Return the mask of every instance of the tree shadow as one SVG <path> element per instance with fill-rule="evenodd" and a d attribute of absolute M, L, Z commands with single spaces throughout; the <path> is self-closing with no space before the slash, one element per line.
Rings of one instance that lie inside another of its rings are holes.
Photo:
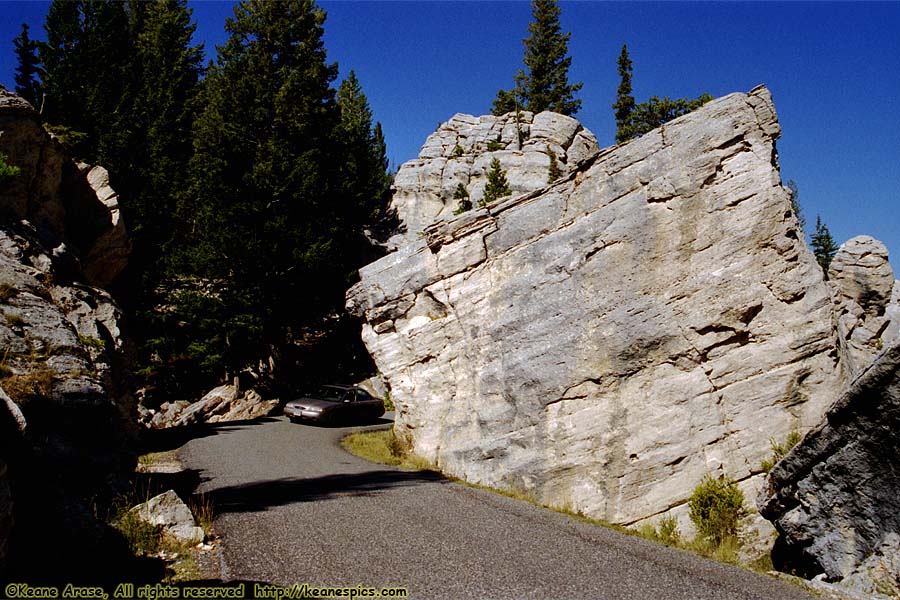
<path fill-rule="evenodd" d="M 214 436 L 252 426 L 275 422 L 279 420 L 276 416 L 263 416 L 252 420 L 231 421 L 220 423 L 207 423 L 162 429 L 145 430 L 141 434 L 139 445 L 140 453 L 171 451 L 182 447 L 191 440 Z"/>
<path fill-rule="evenodd" d="M 371 496 L 392 489 L 431 483 L 450 483 L 441 474 L 431 471 L 421 471 L 413 472 L 394 470 L 380 470 L 359 473 L 330 475 L 314 478 L 289 478 L 245 484 L 221 488 L 208 492 L 208 496 L 212 501 L 217 515 L 228 513 L 253 512 L 261 512 L 273 507 L 297 503 L 319 501 L 348 496 Z"/>

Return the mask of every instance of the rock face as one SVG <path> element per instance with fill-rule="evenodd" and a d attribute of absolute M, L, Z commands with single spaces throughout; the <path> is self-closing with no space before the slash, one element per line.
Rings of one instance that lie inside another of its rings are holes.
<path fill-rule="evenodd" d="M 418 158 L 402 165 L 395 176 L 391 206 L 402 223 L 402 232 L 389 240 L 389 246 L 395 248 L 416 239 L 421 231 L 438 219 L 450 219 L 459 204 L 453 197 L 459 183 L 465 187 L 474 205 L 481 199 L 492 159 L 497 158 L 506 172 L 510 187 L 514 194 L 534 191 L 547 186 L 552 154 L 561 173 L 568 174 L 581 161 L 595 153 L 598 148 L 594 135 L 573 118 L 552 112 L 518 112 L 498 117 L 492 115 L 477 117 L 464 114 L 456 114 L 427 139 Z"/>
<path fill-rule="evenodd" d="M 127 395 L 129 350 L 122 332 L 122 313 L 108 293 L 95 285 L 111 281 L 125 265 L 129 244 L 114 200 L 115 192 L 101 184 L 103 169 L 81 169 L 70 160 L 61 145 L 44 132 L 29 105 L 0 86 L 0 153 L 21 172 L 0 187 L 0 345 L 4 351 L 0 365 L 0 386 L 12 400 L 20 430 L 16 445 L 2 444 L 0 462 L 6 463 L 15 493 L 15 526 L 20 542 L 18 567 L 27 566 L 28 551 L 47 552 L 27 545 L 45 537 L 31 534 L 38 528 L 59 528 L 57 548 L 62 555 L 70 532 L 94 530 L 89 501 L 104 494 L 119 475 L 134 469 L 135 456 L 130 449 L 136 430 L 133 400 Z M 0 526 L 0 548 L 7 540 Z"/>
<path fill-rule="evenodd" d="M 146 426 L 155 429 L 194 425 L 204 423 L 215 423 L 248 420 L 268 415 L 278 404 L 278 400 L 264 400 L 257 392 L 252 389 L 242 393 L 234 385 L 222 385 L 213 389 L 197 402 L 177 401 L 164 403 L 158 411 L 147 411 L 142 420 Z"/>
<path fill-rule="evenodd" d="M 0 189 L 0 205 L 6 218 L 28 221 L 37 231 L 43 244 L 59 262 L 77 264 L 86 282 L 96 286 L 106 286 L 124 269 L 131 247 L 118 207 L 117 195 L 109 186 L 108 175 L 105 168 L 74 164 L 69 158 L 61 144 L 44 131 L 29 104 L 0 86 L 0 151 L 7 155 L 8 162 L 21 170 L 20 174 Z"/>
<path fill-rule="evenodd" d="M 840 386 L 830 292 L 800 231 L 778 173 L 774 143 L 781 131 L 768 90 L 762 87 L 720 98 L 629 143 L 598 152 L 566 150 L 565 174 L 559 182 L 426 227 L 423 236 L 360 271 L 361 281 L 348 292 L 347 308 L 365 318 L 362 335 L 397 404 L 396 432 L 408 438 L 416 452 L 451 474 L 476 483 L 521 490 L 548 504 L 562 505 L 617 523 L 629 524 L 670 512 L 683 517 L 688 497 L 705 473 L 724 471 L 741 482 L 750 498 L 761 483 L 760 462 L 771 454 L 769 438 L 784 439 L 792 429 L 806 430 L 819 420 Z M 454 187 L 444 172 L 439 189 L 420 179 L 420 194 L 443 198 L 428 214 L 445 215 L 447 191 Z M 443 134 L 430 138 L 423 152 L 449 166 L 452 141 L 435 143 Z"/>
<path fill-rule="evenodd" d="M 885 344 L 897 336 L 900 324 L 897 308 L 897 292 L 893 273 L 889 262 L 887 249 L 880 241 L 868 236 L 857 236 L 844 243 L 834 257 L 829 269 L 829 277 L 833 290 L 836 318 L 848 369 L 855 375 L 868 365 Z"/>
<path fill-rule="evenodd" d="M 202 528 L 198 526 L 189 507 L 184 503 L 174 491 L 170 490 L 164 493 L 154 497 L 146 502 L 131 509 L 140 519 L 150 524 L 162 527 L 164 534 L 174 537 L 178 541 L 190 544 L 195 544 L 203 541 L 205 536 Z"/>
<path fill-rule="evenodd" d="M 900 475 L 896 465 L 897 450 L 900 446 L 900 340 L 895 340 L 868 366 L 829 410 L 822 421 L 782 460 L 773 468 L 759 502 L 761 513 L 773 522 L 783 535 L 787 557 L 812 574 L 824 571 L 830 579 L 844 579 L 862 591 L 889 588 L 894 596 L 900 593 Z"/>

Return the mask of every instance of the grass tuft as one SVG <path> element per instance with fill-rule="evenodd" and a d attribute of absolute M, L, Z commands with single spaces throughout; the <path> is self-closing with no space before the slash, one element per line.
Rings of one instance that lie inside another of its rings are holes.
<path fill-rule="evenodd" d="M 397 436 L 392 428 L 385 430 L 369 431 L 352 433 L 344 438 L 341 443 L 346 450 L 355 455 L 370 461 L 416 471 L 429 470 L 436 470 L 433 465 L 426 460 L 412 453 L 408 441 Z"/>
<path fill-rule="evenodd" d="M 7 302 L 18 294 L 18 289 L 11 284 L 7 282 L 0 282 L 0 302 Z"/>
<path fill-rule="evenodd" d="M 776 442 L 774 438 L 770 438 L 770 443 L 772 451 L 772 456 L 768 459 L 763 460 L 760 467 L 763 472 L 769 473 L 776 463 L 780 461 L 788 452 L 800 442 L 802 435 L 796 430 L 792 430 L 789 434 L 785 442 L 781 443 Z"/>
<path fill-rule="evenodd" d="M 8 325 L 12 327 L 20 327 L 25 326 L 26 322 L 20 315 L 12 313 L 4 313 L 4 317 Z"/>
<path fill-rule="evenodd" d="M 7 367 L 3 372 L 3 388 L 12 400 L 22 407 L 32 402 L 48 398 L 52 395 L 55 373 L 50 369 L 44 366 L 40 366 L 22 374 L 15 374 Z"/>
<path fill-rule="evenodd" d="M 198 493 L 193 495 L 188 499 L 187 504 L 194 516 L 197 523 L 204 531 L 207 535 L 211 535 L 212 525 L 215 519 L 215 509 L 210 496 L 204 493 Z"/>

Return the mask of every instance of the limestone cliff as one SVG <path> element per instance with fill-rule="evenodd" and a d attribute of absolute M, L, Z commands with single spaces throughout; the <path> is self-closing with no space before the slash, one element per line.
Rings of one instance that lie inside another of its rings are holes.
<path fill-rule="evenodd" d="M 0 571 L 7 542 L 11 539 L 17 553 L 8 555 L 16 568 L 28 564 L 28 552 L 41 552 L 45 564 L 77 564 L 70 545 L 84 544 L 84 536 L 95 530 L 90 502 L 100 501 L 118 475 L 134 468 L 135 456 L 129 449 L 132 435 L 136 432 L 134 406 L 127 392 L 128 346 L 122 332 L 122 313 L 109 294 L 97 286 L 111 282 L 126 264 L 130 247 L 114 193 L 102 168 L 74 164 L 60 143 L 45 133 L 30 105 L 0 87 L 0 151 L 19 174 L 0 184 L 0 376 L 0 537 Z M 44 530 L 53 530 L 52 544 L 48 538 Z M 7 476 L 12 483 L 10 496 Z"/>
<path fill-rule="evenodd" d="M 424 227 L 424 235 L 360 271 L 361 281 L 348 292 L 347 308 L 365 318 L 362 335 L 398 406 L 396 431 L 410 440 L 414 450 L 448 473 L 477 483 L 522 490 L 546 503 L 563 505 L 612 522 L 628 524 L 670 511 L 683 516 L 687 498 L 705 473 L 724 471 L 741 482 L 750 498 L 761 482 L 760 463 L 770 455 L 770 438 L 784 439 L 792 429 L 809 430 L 836 396 L 842 381 L 829 289 L 802 235 L 779 176 L 775 142 L 781 132 L 769 92 L 761 87 L 720 98 L 631 142 L 580 156 L 557 182 Z M 429 187 L 436 196 L 455 185 L 446 170 Z M 418 216 L 408 218 L 412 230 L 422 226 Z M 446 157 L 449 141 L 434 156 Z"/>

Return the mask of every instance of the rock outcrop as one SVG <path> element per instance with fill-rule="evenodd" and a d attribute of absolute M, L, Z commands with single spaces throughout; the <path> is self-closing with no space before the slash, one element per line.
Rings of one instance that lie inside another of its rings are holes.
<path fill-rule="evenodd" d="M 198 526 L 190 509 L 173 490 L 169 490 L 150 499 L 146 502 L 134 507 L 129 511 L 140 519 L 152 525 L 160 527 L 165 535 L 171 536 L 181 543 L 196 544 L 202 542 L 205 537 L 203 529 Z"/>
<path fill-rule="evenodd" d="M 250 420 L 268 415 L 279 403 L 278 399 L 265 400 L 254 390 L 241 391 L 233 385 L 224 385 L 214 388 L 197 402 L 175 401 L 163 403 L 158 410 L 143 409 L 142 420 L 145 426 L 155 429 L 196 425 L 204 423 L 215 423 Z"/>
<path fill-rule="evenodd" d="M 0 185 L 0 341 L 3 351 L 0 366 L 0 386 L 13 403 L 0 408 L 5 415 L 12 406 L 20 412 L 9 417 L 20 424 L 15 444 L 3 443 L 0 458 L 12 483 L 15 524 L 12 537 L 18 540 L 18 567 L 28 567 L 29 552 L 41 552 L 49 563 L 73 563 L 68 544 L 82 544 L 98 530 L 90 505 L 109 492 L 120 476 L 134 470 L 135 456 L 131 449 L 136 431 L 134 402 L 127 393 L 129 352 L 122 330 L 122 313 L 109 294 L 95 285 L 112 281 L 124 266 L 130 248 L 112 191 L 98 168 L 80 168 L 67 155 L 63 147 L 43 130 L 32 107 L 0 86 L 0 151 L 19 173 Z M 36 531 L 53 530 L 53 552 L 36 548 L 46 537 Z M 0 548 L 7 540 L 0 526 Z"/>
<path fill-rule="evenodd" d="M 867 367 L 828 411 L 823 420 L 783 459 L 773 468 L 759 502 L 761 513 L 774 522 L 783 537 L 784 550 L 781 554 L 790 566 L 815 574 L 823 571 L 829 579 L 840 579 L 857 590 L 869 592 L 890 590 L 893 596 L 900 595 L 900 475 L 896 465 L 897 450 L 900 446 L 900 340 L 895 340 Z"/>
<path fill-rule="evenodd" d="M 26 220 L 35 228 L 43 245 L 67 275 L 74 269 L 92 286 L 106 286 L 126 267 L 131 247 L 124 224 L 119 212 L 117 195 L 110 186 L 106 169 L 72 162 L 62 145 L 43 130 L 29 104 L 0 86 L 0 152 L 6 154 L 10 163 L 20 169 L 20 174 L 0 189 L 0 205 L 5 219 Z"/>
<path fill-rule="evenodd" d="M 433 176 L 415 178 L 418 198 L 440 198 L 418 214 L 413 206 L 400 211 L 410 231 L 424 227 L 424 235 L 360 271 L 361 281 L 348 292 L 347 309 L 365 318 L 362 337 L 389 387 L 398 411 L 395 430 L 411 442 L 413 450 L 450 474 L 476 483 L 521 490 L 548 504 L 562 505 L 615 523 L 630 524 L 666 513 L 684 516 L 688 497 L 705 473 L 724 471 L 739 480 L 750 498 L 762 482 L 760 463 L 770 455 L 770 438 L 784 439 L 792 429 L 809 430 L 836 397 L 841 381 L 829 289 L 803 237 L 779 177 L 775 145 L 780 129 L 768 90 L 762 87 L 720 98 L 629 143 L 593 153 L 586 142 L 580 154 L 566 147 L 564 176 L 551 186 L 535 180 L 536 189 L 443 221 L 454 186 L 451 137 L 439 132 L 426 143 Z M 491 154 L 473 160 L 484 164 Z"/>
<path fill-rule="evenodd" d="M 850 374 L 855 375 L 868 366 L 885 344 L 893 340 L 900 330 L 900 323 L 897 304 L 897 288 L 886 248 L 881 242 L 869 236 L 857 236 L 844 243 L 835 255 L 829 269 L 829 280 L 832 285 L 838 329 L 843 346 L 844 363 Z"/>
<path fill-rule="evenodd" d="M 475 206 L 482 197 L 491 160 L 497 158 L 505 171 L 513 194 L 531 192 L 545 187 L 549 180 L 551 160 L 555 160 L 561 176 L 568 174 L 584 159 L 596 153 L 598 147 L 594 135 L 573 118 L 552 112 L 531 113 L 522 111 L 501 116 L 480 116 L 456 114 L 427 139 L 417 159 L 404 163 L 397 172 L 394 182 L 391 206 L 402 224 L 400 233 L 389 240 L 389 247 L 396 248 L 416 239 L 425 228 L 436 220 L 451 218 L 459 203 L 453 197 L 458 185 L 463 184 Z"/>

